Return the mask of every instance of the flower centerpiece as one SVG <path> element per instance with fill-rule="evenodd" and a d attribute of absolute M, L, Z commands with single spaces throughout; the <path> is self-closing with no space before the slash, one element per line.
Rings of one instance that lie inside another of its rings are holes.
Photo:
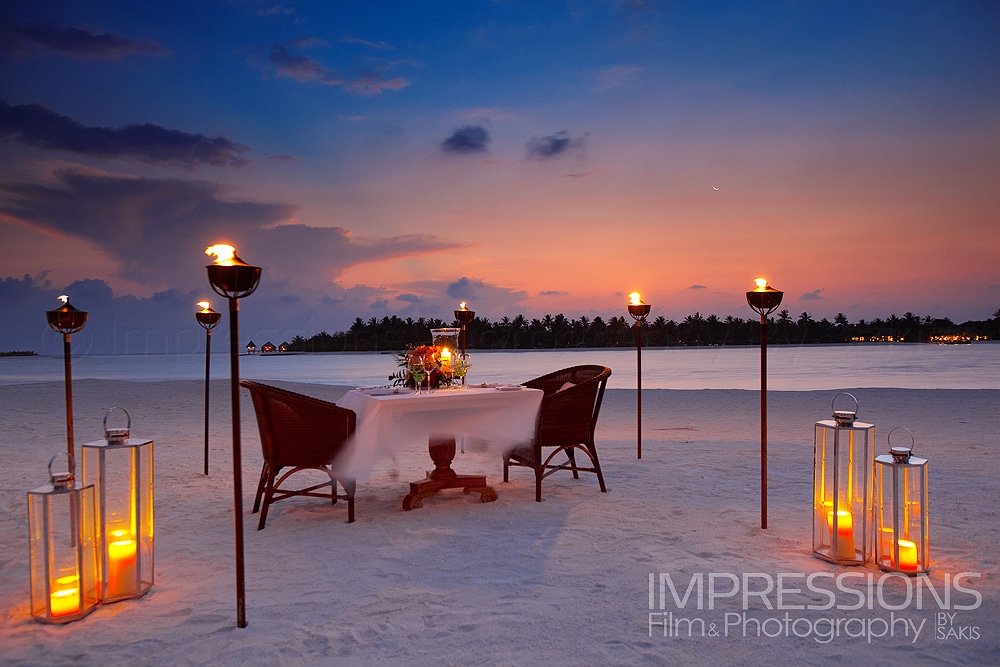
<path fill-rule="evenodd" d="M 448 371 L 443 368 L 441 348 L 430 345 L 421 345 L 415 347 L 411 345 L 404 351 L 396 355 L 397 365 L 402 369 L 392 374 L 388 378 L 394 386 L 405 386 L 411 388 L 417 388 L 417 383 L 413 372 L 415 368 L 423 369 L 424 374 L 422 378 L 421 386 L 427 386 L 432 389 L 450 386 L 455 378 L 449 366 Z"/>

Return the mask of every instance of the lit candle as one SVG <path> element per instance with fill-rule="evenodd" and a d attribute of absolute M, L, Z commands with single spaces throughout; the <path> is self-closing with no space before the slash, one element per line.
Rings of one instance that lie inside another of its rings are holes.
<path fill-rule="evenodd" d="M 50 614 L 53 618 L 76 613 L 80 611 L 80 594 L 79 579 L 77 575 L 71 575 L 59 578 L 55 582 L 58 587 L 50 595 Z"/>
<path fill-rule="evenodd" d="M 451 367 L 452 353 L 449 348 L 442 348 L 440 355 L 442 370 L 443 372 L 448 373 L 451 371 Z"/>
<path fill-rule="evenodd" d="M 835 558 L 839 560 L 852 560 L 856 557 L 855 550 L 853 528 L 853 516 L 849 511 L 843 510 L 839 510 L 836 514 L 837 523 L 836 532 L 836 549 Z M 834 514 L 832 511 L 827 513 L 827 520 L 828 526 L 832 536 L 834 529 Z"/>
<path fill-rule="evenodd" d="M 916 543 L 910 540 L 900 539 L 897 542 L 899 550 L 899 556 L 900 560 L 899 567 L 900 571 L 916 571 L 918 563 L 917 558 L 917 547 Z"/>
<path fill-rule="evenodd" d="M 109 569 L 107 581 L 108 582 L 107 597 L 116 597 L 133 593 L 136 585 L 136 566 L 137 544 L 126 531 L 116 531 L 111 534 L 116 538 L 122 538 L 108 544 L 108 563 Z"/>

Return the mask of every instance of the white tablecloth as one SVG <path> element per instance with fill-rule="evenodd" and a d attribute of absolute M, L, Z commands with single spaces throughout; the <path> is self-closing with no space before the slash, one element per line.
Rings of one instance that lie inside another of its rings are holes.
<path fill-rule="evenodd" d="M 401 450 L 418 447 L 426 448 L 431 435 L 453 435 L 459 447 L 465 452 L 481 452 L 499 455 L 513 446 L 531 442 L 534 438 L 539 409 L 543 394 L 541 390 L 525 388 L 514 391 L 503 391 L 493 388 L 464 387 L 438 390 L 430 393 L 377 395 L 356 390 L 348 392 L 337 402 L 339 406 L 353 410 L 357 416 L 357 427 L 353 439 L 336 465 L 344 474 L 360 481 L 367 481 L 373 465 L 379 459 L 393 456 Z"/>

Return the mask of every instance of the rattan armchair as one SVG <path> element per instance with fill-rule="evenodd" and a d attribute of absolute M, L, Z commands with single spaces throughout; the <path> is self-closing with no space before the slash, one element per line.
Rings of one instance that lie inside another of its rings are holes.
<path fill-rule="evenodd" d="M 509 481 L 509 469 L 512 465 L 533 468 L 536 484 L 536 501 L 541 502 L 541 484 L 543 479 L 560 470 L 571 470 L 575 479 L 579 479 L 579 472 L 591 472 L 596 474 L 602 492 L 607 492 L 594 440 L 594 435 L 601 405 L 611 369 L 601 365 L 581 365 L 560 370 L 523 383 L 527 387 L 541 389 L 544 393 L 534 442 L 511 450 L 504 457 L 504 482 Z M 575 453 L 578 448 L 590 462 L 589 466 L 578 466 Z M 561 452 L 565 453 L 567 461 L 553 464 L 553 459 Z"/>
<path fill-rule="evenodd" d="M 276 501 L 295 496 L 329 498 L 335 505 L 338 499 L 347 501 L 348 523 L 354 522 L 354 501 L 356 481 L 339 476 L 333 465 L 335 459 L 346 445 L 356 426 L 355 412 L 322 400 L 249 380 L 244 380 L 239 383 L 250 391 L 258 423 L 264 461 L 253 507 L 253 513 L 260 511 L 258 530 L 264 529 L 269 506 Z M 328 481 L 297 489 L 282 486 L 290 476 L 304 470 L 320 470 L 329 477 Z M 345 494 L 338 495 L 338 482 L 344 486 Z"/>

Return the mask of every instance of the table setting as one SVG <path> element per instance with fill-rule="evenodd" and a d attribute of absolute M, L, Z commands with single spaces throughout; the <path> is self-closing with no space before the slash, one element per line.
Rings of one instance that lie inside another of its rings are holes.
<path fill-rule="evenodd" d="M 485 475 L 460 475 L 450 468 L 456 451 L 499 456 L 511 448 L 533 440 L 543 391 L 507 383 L 466 383 L 466 375 L 471 365 L 467 354 L 454 354 L 455 330 L 435 330 L 435 345 L 413 347 L 397 356 L 398 370 L 389 376 L 390 385 L 378 387 L 359 387 L 346 393 L 336 404 L 354 411 L 357 417 L 356 430 L 337 467 L 353 479 L 366 482 L 376 461 L 395 456 L 398 452 L 415 447 L 427 447 L 435 468 L 422 480 L 410 484 L 411 492 L 403 500 L 403 510 L 421 507 L 422 500 L 446 488 L 462 488 L 467 493 L 478 492 L 483 502 L 495 501 L 496 493 L 486 482 Z"/>

